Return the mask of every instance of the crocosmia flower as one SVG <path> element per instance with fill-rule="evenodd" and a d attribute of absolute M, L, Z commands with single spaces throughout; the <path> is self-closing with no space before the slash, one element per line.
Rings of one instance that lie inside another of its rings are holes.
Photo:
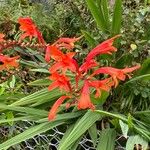
<path fill-rule="evenodd" d="M 50 120 L 50 121 L 55 119 L 56 118 L 56 114 L 59 106 L 63 103 L 65 99 L 70 98 L 70 96 L 61 96 L 54 104 L 51 109 L 48 116 L 48 120 Z"/>
<path fill-rule="evenodd" d="M 46 49 L 45 59 L 47 63 L 48 61 L 49 63 L 51 57 L 53 59 L 57 61 L 58 61 L 62 60 L 64 55 L 57 47 L 52 45 L 48 45 Z"/>
<path fill-rule="evenodd" d="M 91 59 L 92 60 L 86 61 L 80 66 L 79 71 L 80 72 L 86 72 L 90 69 L 94 67 L 98 66 L 98 64 L 95 60 Z"/>
<path fill-rule="evenodd" d="M 3 55 L 0 55 L 0 63 L 1 61 L 2 65 L 0 65 L 0 71 L 3 70 L 8 70 L 13 67 L 17 68 L 19 65 L 18 61 L 17 63 L 19 56 L 11 57 Z"/>
<path fill-rule="evenodd" d="M 68 77 L 64 75 L 60 75 L 60 74 L 56 72 L 50 75 L 52 76 L 48 77 L 53 81 L 55 81 L 50 85 L 49 85 L 48 89 L 51 90 L 52 90 L 58 87 L 59 88 L 62 90 L 66 90 L 64 91 L 70 92 L 71 90 L 70 82 L 68 81 L 70 81 Z"/>
<path fill-rule="evenodd" d="M 59 39 L 52 45 L 55 45 L 60 48 L 64 48 L 68 50 L 72 50 L 74 47 L 75 45 L 73 44 L 81 39 L 81 37 L 75 38 L 67 38 L 63 37 Z"/>
<path fill-rule="evenodd" d="M 90 97 L 89 84 L 87 80 L 85 80 L 81 93 L 81 95 L 78 101 L 78 104 L 77 105 L 78 109 L 85 109 L 89 108 L 93 110 L 95 107 L 92 103 L 90 99 Z"/>
<path fill-rule="evenodd" d="M 89 85 L 90 87 L 94 87 L 96 90 L 95 98 L 96 96 L 96 98 L 101 96 L 101 90 L 109 92 L 111 88 L 114 84 L 114 82 L 110 79 L 112 78 L 105 78 L 107 79 L 99 80 L 91 80 L 89 81 Z"/>
<path fill-rule="evenodd" d="M 50 67 L 49 71 L 51 72 L 49 73 L 53 73 L 60 69 L 61 69 L 64 74 L 67 70 L 68 69 L 72 71 L 72 72 L 76 72 L 78 68 L 76 61 L 73 59 L 73 56 L 76 54 L 74 52 L 70 52 L 61 56 L 63 57 L 59 60 L 57 60 L 57 61 L 54 65 Z"/>
<path fill-rule="evenodd" d="M 4 39 L 5 35 L 1 33 L 0 34 L 0 42 L 4 42 L 5 40 Z"/>
<path fill-rule="evenodd" d="M 93 76 L 99 74 L 107 74 L 111 76 L 115 83 L 115 88 L 118 84 L 118 79 L 122 81 L 123 81 L 127 78 L 125 77 L 130 75 L 127 74 L 130 73 L 134 71 L 135 70 L 139 69 L 140 67 L 140 65 L 136 65 L 138 66 L 130 67 L 132 68 L 119 69 L 111 67 L 102 67 L 95 71 L 94 72 L 91 76 Z"/>
<path fill-rule="evenodd" d="M 39 43 L 45 44 L 45 42 L 40 31 L 38 29 L 34 23 L 31 18 L 27 17 L 24 18 L 20 18 L 19 17 L 18 22 L 20 25 L 20 30 L 24 32 L 21 36 L 20 39 L 21 40 L 22 40 L 27 37 L 31 38 L 30 39 L 31 41 L 32 37 L 34 37 L 38 38 Z"/>
<path fill-rule="evenodd" d="M 117 48 L 113 46 L 113 44 L 114 40 L 120 36 L 121 35 L 118 35 L 114 37 L 103 42 L 90 51 L 91 52 L 87 55 L 86 60 L 88 61 L 92 59 L 96 56 L 100 54 L 111 54 L 113 52 L 117 51 Z"/>
<path fill-rule="evenodd" d="M 55 42 L 55 43 L 50 46 L 47 47 L 45 59 L 48 63 L 49 62 L 51 57 L 53 59 L 53 63 L 50 67 L 49 70 L 51 74 L 50 78 L 53 82 L 52 83 L 49 87 L 49 91 L 55 88 L 59 88 L 65 90 L 70 96 L 71 97 L 65 96 L 60 97 L 52 107 L 49 114 L 48 119 L 51 120 L 55 118 L 58 107 L 63 103 L 65 99 L 70 98 L 71 98 L 68 103 L 67 101 L 66 107 L 68 108 L 71 106 L 77 105 L 78 110 L 83 109 L 90 109 L 94 110 L 95 108 L 94 104 L 91 102 L 90 95 L 90 89 L 94 90 L 96 92 L 95 95 L 96 98 L 101 96 L 101 92 L 104 91 L 108 92 L 110 91 L 112 87 L 117 87 L 118 84 L 120 80 L 123 81 L 125 80 L 127 76 L 130 77 L 129 73 L 130 73 L 140 68 L 140 65 L 135 66 L 130 68 L 119 69 L 111 67 L 100 67 L 100 63 L 96 62 L 95 57 L 102 54 L 113 54 L 111 53 L 117 51 L 117 48 L 113 46 L 113 41 L 121 35 L 118 35 L 105 41 L 100 44 L 90 51 L 90 52 L 85 59 L 83 63 L 79 66 L 77 62 L 74 58 L 75 54 L 74 52 L 68 52 L 63 53 L 62 48 L 69 50 L 73 48 L 74 48 L 74 43 L 79 39 L 73 38 L 61 38 Z M 67 76 L 68 71 L 70 71 L 75 75 L 70 77 L 71 81 Z M 96 79 L 96 75 L 100 75 L 98 74 L 103 74 L 102 78 Z M 72 81 L 73 77 L 75 82 Z"/>

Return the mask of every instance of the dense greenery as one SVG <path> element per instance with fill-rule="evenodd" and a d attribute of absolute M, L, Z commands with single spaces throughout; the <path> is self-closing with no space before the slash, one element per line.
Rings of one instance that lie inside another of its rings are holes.
<path fill-rule="evenodd" d="M 117 34 L 121 34 L 121 37 L 114 43 L 118 50 L 114 55 L 101 55 L 98 60 L 102 66 L 110 66 L 118 68 L 130 67 L 141 63 L 141 68 L 128 80 L 120 82 L 118 87 L 110 91 L 110 93 L 102 92 L 101 98 L 95 99 L 94 95 L 91 98 L 93 103 L 97 105 L 97 109 L 94 111 L 87 110 L 79 111 L 75 108 L 65 109 L 63 104 L 55 121 L 49 122 L 47 119 L 49 108 L 63 94 L 57 90 L 48 91 L 47 87 L 52 82 L 48 80 L 49 73 L 47 64 L 45 63 L 43 49 L 38 47 L 24 47 L 16 46 L 6 49 L 5 53 L 11 56 L 19 54 L 21 56 L 20 67 L 19 69 L 8 71 L 0 71 L 0 127 L 0 149 L 25 149 L 27 140 L 34 149 L 42 149 L 44 144 L 45 149 L 55 148 L 47 143 L 43 143 L 41 138 L 38 146 L 33 140 L 40 135 L 48 136 L 48 141 L 57 145 L 55 140 L 48 135 L 54 135 L 54 130 L 56 126 L 60 132 L 64 133 L 64 135 L 58 135 L 60 145 L 56 148 L 60 150 L 75 149 L 83 149 L 81 142 L 84 137 L 91 139 L 92 143 L 88 142 L 89 146 L 93 147 L 98 150 L 115 150 L 124 149 L 131 150 L 148 149 L 148 145 L 150 141 L 150 49 L 150 2 L 145 0 L 129 0 L 125 1 L 121 0 L 113 0 L 109 1 L 105 0 L 71 0 L 67 1 L 55 0 L 38 1 L 30 0 L 8 0 L 0 4 L 0 32 L 6 34 L 6 39 L 17 40 L 21 34 L 19 30 L 18 18 L 29 16 L 33 19 L 42 33 L 44 38 L 47 43 L 52 43 L 60 37 L 73 37 L 84 36 L 76 45 L 73 51 L 77 52 L 76 59 L 80 65 L 84 61 L 83 59 L 89 52 L 93 48 L 101 42 Z M 33 46 L 37 41 L 33 41 Z M 27 122 L 31 123 L 29 127 Z M 22 130 L 17 129 L 22 127 Z M 25 42 L 29 42 L 27 39 Z"/>

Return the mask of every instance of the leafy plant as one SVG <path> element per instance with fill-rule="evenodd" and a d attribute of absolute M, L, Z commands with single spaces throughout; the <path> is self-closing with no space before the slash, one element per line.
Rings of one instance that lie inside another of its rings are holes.
<path fill-rule="evenodd" d="M 112 45 L 114 40 L 117 36 L 106 41 L 97 46 L 98 42 L 86 31 L 82 31 L 91 45 L 96 48 L 91 50 L 83 62 L 84 63 L 79 62 L 80 66 L 78 66 L 76 61 L 73 57 L 75 53 L 69 51 L 75 48 L 74 43 L 78 41 L 81 38 L 61 38 L 52 44 L 46 43 L 40 31 L 30 18 L 20 18 L 19 22 L 21 26 L 21 33 L 20 30 L 15 38 L 17 41 L 9 41 L 4 39 L 4 35 L 1 33 L 1 48 L 2 50 L 0 60 L 2 62 L 1 66 L 1 73 L 5 76 L 5 72 L 14 70 L 20 66 L 20 71 L 28 66 L 29 70 L 30 76 L 34 75 L 33 81 L 26 84 L 28 90 L 19 97 L 19 93 L 22 89 L 18 88 L 19 92 L 16 90 L 16 86 L 18 86 L 19 74 L 16 72 L 8 77 L 1 85 L 1 98 L 0 111 L 4 114 L 0 119 L 0 123 L 3 125 L 12 125 L 18 122 L 26 120 L 35 122 L 36 123 L 26 130 L 0 143 L 0 149 L 7 149 L 10 147 L 20 143 L 42 133 L 48 134 L 55 127 L 61 128 L 66 127 L 66 131 L 62 139 L 59 144 L 58 149 L 62 150 L 71 149 L 76 149 L 80 148 L 79 143 L 83 136 L 87 136 L 91 139 L 95 149 L 114 149 L 115 146 L 117 149 L 120 142 L 127 149 L 139 147 L 146 148 L 150 139 L 149 126 L 149 122 L 148 118 L 149 112 L 148 103 L 143 102 L 143 97 L 147 98 L 143 92 L 146 91 L 145 85 L 148 84 L 149 76 L 148 59 L 144 62 L 141 68 L 134 77 L 127 82 L 122 84 L 127 74 L 139 68 L 139 66 L 122 69 L 117 69 L 113 67 L 110 67 L 114 62 L 109 60 L 109 55 L 102 55 L 96 60 L 100 60 L 101 67 L 94 59 L 98 54 L 109 54 L 117 49 Z M 107 1 L 98 1 L 94 3 L 88 0 L 87 2 L 96 21 L 100 29 L 108 35 L 119 33 L 121 20 L 115 21 L 115 20 L 121 13 L 121 1 L 116 1 L 114 8 L 114 12 L 112 22 L 110 18 L 111 15 L 108 10 L 108 5 Z M 137 92 L 136 88 L 141 81 L 143 85 L 143 89 L 136 95 L 142 95 L 141 105 L 137 105 L 137 108 L 132 108 L 134 105 L 133 99 L 137 99 L 135 96 Z M 126 61 L 129 57 L 127 55 L 122 59 L 120 59 L 121 64 L 119 62 L 114 65 L 120 68 L 125 67 Z M 97 110 L 91 111 L 78 111 L 77 108 L 80 109 L 91 108 Z M 8 52 L 7 50 L 13 47 L 11 55 L 7 57 Z M 95 11 L 102 15 L 100 19 L 98 17 Z M 66 98 L 68 103 L 61 104 Z M 34 85 L 35 87 L 35 93 L 31 90 Z M 109 63 L 103 59 L 106 58 L 112 63 Z M 57 112 L 59 106 L 59 113 L 56 117 L 56 110 Z M 117 88 L 110 91 L 111 87 L 117 87 Z M 120 110 L 121 106 L 127 111 Z M 62 89 L 62 93 L 55 87 Z M 52 122 L 48 122 L 47 115 Z M 95 97 L 95 92 L 100 97 Z M 46 77 L 50 74 L 50 80 Z M 65 110 L 65 104 L 69 108 Z M 49 106 L 51 106 L 50 112 L 48 112 Z M 147 104 L 146 108 L 142 103 Z M 117 14 L 117 10 L 119 10 L 120 14 Z M 14 94 L 9 95 L 10 91 Z M 78 108 L 73 106 L 77 104 Z M 133 86 L 136 82 L 137 86 Z M 134 89 L 131 91 L 131 86 Z M 9 98 L 11 101 L 7 102 Z M 20 55 L 20 59 L 18 56 L 15 55 Z M 104 67 L 106 64 L 108 67 Z M 47 88 L 49 85 L 49 91 Z M 141 112 L 141 106 L 143 107 Z M 128 90 L 130 94 L 127 93 Z"/>

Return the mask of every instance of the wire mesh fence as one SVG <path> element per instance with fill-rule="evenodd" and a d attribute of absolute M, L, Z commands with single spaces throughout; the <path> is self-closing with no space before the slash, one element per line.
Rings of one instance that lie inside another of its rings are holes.
<path fill-rule="evenodd" d="M 68 127 L 67 124 L 65 127 L 63 124 L 63 126 L 55 128 L 52 129 L 45 133 L 40 134 L 34 137 L 16 145 L 8 149 L 9 150 L 57 150 L 61 140 L 64 134 Z M 19 122 L 19 123 L 12 126 L 6 126 L 0 127 L 0 137 L 7 138 L 9 137 L 7 136 L 13 136 L 19 133 L 21 133 L 36 124 L 37 123 L 26 121 L 24 122 Z M 77 149 L 84 150 L 96 150 L 99 140 L 99 137 L 101 133 L 100 129 L 97 134 L 98 135 L 97 139 L 98 140 L 93 142 L 90 137 L 88 133 L 85 133 L 82 137 L 80 141 L 78 142 Z M 123 137 L 122 135 L 118 135 L 115 141 L 115 150 L 125 150 L 124 146 L 123 148 L 121 142 Z"/>

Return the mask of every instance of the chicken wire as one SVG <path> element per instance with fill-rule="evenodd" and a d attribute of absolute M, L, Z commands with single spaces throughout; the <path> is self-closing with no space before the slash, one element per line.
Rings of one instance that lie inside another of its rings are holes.
<path fill-rule="evenodd" d="M 40 134 L 30 139 L 9 148 L 8 150 L 57 150 L 59 144 L 67 128 L 67 126 L 65 126 L 65 129 L 63 133 L 61 130 L 62 126 L 59 130 L 59 127 L 56 128 L 56 127 L 52 129 L 45 133 Z M 12 126 L 6 126 L 0 127 L 0 137 L 2 137 L 5 139 L 9 137 L 9 136 L 13 136 L 19 133 L 21 133 L 23 132 L 34 125 L 37 125 L 33 122 L 26 121 L 24 122 L 19 122 L 19 123 Z M 78 150 L 78 147 L 81 150 L 96 150 L 90 137 L 86 132 L 78 144 L 78 146 L 77 150 Z M 126 149 L 122 147 L 120 143 L 120 139 L 124 138 L 121 134 L 116 140 L 116 150 L 124 150 Z M 96 146 L 98 143 L 98 139 L 97 137 Z M 98 133 L 98 138 L 100 134 L 100 130 Z"/>

